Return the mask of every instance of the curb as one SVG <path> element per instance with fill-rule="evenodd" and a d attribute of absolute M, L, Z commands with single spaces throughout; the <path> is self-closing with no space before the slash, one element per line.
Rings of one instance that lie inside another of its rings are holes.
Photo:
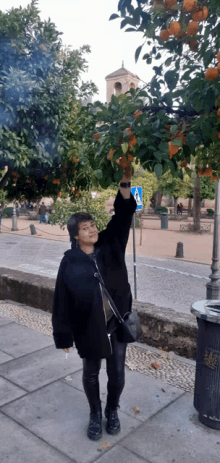
<path fill-rule="evenodd" d="M 140 343 L 147 344 L 156 348 L 160 347 L 173 352 L 178 355 L 191 359 L 195 359 L 197 340 L 197 325 L 196 318 L 191 314 L 184 314 L 178 313 L 174 310 L 156 306 L 152 304 L 143 302 L 133 299 L 133 308 L 137 309 L 139 314 L 143 334 L 139 340 Z M 55 279 L 27 273 L 16 270 L 5 268 L 0 268 L 0 299 L 13 301 L 24 304 L 37 309 L 40 309 L 51 314 L 55 285 Z"/>

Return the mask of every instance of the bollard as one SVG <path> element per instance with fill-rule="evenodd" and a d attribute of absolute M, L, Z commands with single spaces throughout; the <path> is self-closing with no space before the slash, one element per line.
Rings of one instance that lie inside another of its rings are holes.
<path fill-rule="evenodd" d="M 31 235 L 36 235 L 37 233 L 35 226 L 32 224 L 31 223 L 30 228 Z"/>
<path fill-rule="evenodd" d="M 15 204 L 13 206 L 12 224 L 11 232 L 12 231 L 18 231 L 17 224 L 17 214 Z"/>
<path fill-rule="evenodd" d="M 177 258 L 181 258 L 184 257 L 183 250 L 183 244 L 182 242 L 178 242 L 177 244 L 176 255 L 175 257 Z"/>

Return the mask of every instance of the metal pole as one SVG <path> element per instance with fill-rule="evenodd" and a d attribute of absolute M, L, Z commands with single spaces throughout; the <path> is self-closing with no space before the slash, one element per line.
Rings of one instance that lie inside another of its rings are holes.
<path fill-rule="evenodd" d="M 219 261 L 219 228 L 220 208 L 219 199 L 220 185 L 219 181 L 216 186 L 215 204 L 214 225 L 213 247 L 212 262 L 211 268 L 212 272 L 209 277 L 211 281 L 206 284 L 207 291 L 206 292 L 206 299 L 216 300 L 220 299 L 220 275 L 218 263 Z"/>
<path fill-rule="evenodd" d="M 133 218 L 133 256 L 134 274 L 134 293 L 136 301 L 137 299 L 137 286 L 136 269 L 136 251 L 135 234 L 135 226 L 136 216 L 134 211 Z"/>
<path fill-rule="evenodd" d="M 14 202 L 13 209 L 12 222 L 12 226 L 11 231 L 18 231 L 17 224 L 17 220 L 16 207 Z"/>

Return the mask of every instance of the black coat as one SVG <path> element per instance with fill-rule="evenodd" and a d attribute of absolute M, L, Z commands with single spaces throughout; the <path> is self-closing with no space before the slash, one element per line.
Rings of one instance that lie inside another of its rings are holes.
<path fill-rule="evenodd" d="M 53 303 L 52 316 L 53 334 L 56 348 L 67 348 L 72 347 L 74 342 L 81 358 L 105 358 L 111 355 L 111 346 L 107 332 L 100 283 L 94 275 L 97 270 L 95 264 L 89 256 L 79 248 L 74 248 L 66 251 L 60 265 L 57 277 Z M 136 209 L 136 202 L 132 194 L 129 199 L 124 199 L 119 189 L 114 202 L 115 213 L 109 222 L 106 229 L 100 232 L 97 242 L 94 247 L 97 264 L 107 289 L 121 315 L 131 310 L 132 302 L 132 296 L 125 261 L 125 252 L 133 215 Z"/>

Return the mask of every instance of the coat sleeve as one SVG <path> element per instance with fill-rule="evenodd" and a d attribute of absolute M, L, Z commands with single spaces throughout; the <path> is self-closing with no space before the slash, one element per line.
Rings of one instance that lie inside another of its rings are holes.
<path fill-rule="evenodd" d="M 53 303 L 52 312 L 52 320 L 53 334 L 55 345 L 57 349 L 61 349 L 68 348 L 73 346 L 73 335 L 70 322 L 71 297 L 68 289 L 65 284 L 63 276 L 63 271 L 64 269 L 61 261 L 61 263 L 57 277 L 55 288 Z"/>
<path fill-rule="evenodd" d="M 108 224 L 106 229 L 99 233 L 99 239 L 100 244 L 110 240 L 115 236 L 118 238 L 123 252 L 125 252 L 126 247 L 129 235 L 131 225 L 134 212 L 135 212 L 137 205 L 133 195 L 131 193 L 129 199 L 124 199 L 119 189 L 114 202 L 114 207 L 115 213 L 112 217 Z"/>

